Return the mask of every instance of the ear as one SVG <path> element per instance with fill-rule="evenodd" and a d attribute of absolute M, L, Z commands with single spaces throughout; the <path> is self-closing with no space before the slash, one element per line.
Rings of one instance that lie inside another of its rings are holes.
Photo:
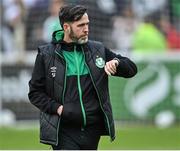
<path fill-rule="evenodd" d="M 68 23 L 64 23 L 63 25 L 63 29 L 66 31 L 67 30 L 69 30 L 70 26 Z"/>

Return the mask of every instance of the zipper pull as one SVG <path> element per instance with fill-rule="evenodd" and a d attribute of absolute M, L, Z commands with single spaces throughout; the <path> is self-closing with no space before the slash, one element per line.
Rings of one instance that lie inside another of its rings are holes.
<path fill-rule="evenodd" d="M 81 127 L 81 131 L 84 131 L 84 127 Z"/>

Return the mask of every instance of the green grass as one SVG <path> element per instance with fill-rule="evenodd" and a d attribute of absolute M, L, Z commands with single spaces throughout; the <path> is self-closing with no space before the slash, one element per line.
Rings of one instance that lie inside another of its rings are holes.
<path fill-rule="evenodd" d="M 107 137 L 102 139 L 99 146 L 99 149 L 111 149 L 109 150 L 116 149 L 130 149 L 128 150 L 134 149 L 138 150 L 143 149 L 143 150 L 156 149 L 160 149 L 164 150 L 169 149 L 180 149 L 180 128 L 178 127 L 174 127 L 166 129 L 160 129 L 153 127 L 147 126 L 149 127 L 136 127 L 122 128 L 118 128 L 116 134 L 117 132 L 115 141 L 111 143 L 109 142 Z"/>
<path fill-rule="evenodd" d="M 124 127 L 118 126 L 116 130 L 116 138 L 114 142 L 110 142 L 109 137 L 102 137 L 99 145 L 99 149 L 107 149 L 111 150 L 116 149 L 147 149 L 164 149 L 162 150 L 169 149 L 180 149 L 180 130 L 179 126 L 166 129 L 158 129 L 152 126 L 129 127 Z M 0 130 L 0 150 L 7 149 L 24 150 L 28 149 L 29 150 L 34 149 L 43 150 L 50 149 L 50 146 L 41 144 L 39 142 L 39 132 L 37 128 L 33 129 L 24 129 L 11 128 L 1 127 Z"/>
<path fill-rule="evenodd" d="M 24 150 L 29 149 L 29 150 L 36 149 L 49 149 L 49 146 L 45 145 L 39 143 L 38 130 L 39 129 L 25 129 L 23 130 L 21 129 L 7 128 L 3 127 L 5 128 L 0 128 L 0 150 L 4 149 L 8 150 L 9 149 L 21 150 L 20 149 Z"/>

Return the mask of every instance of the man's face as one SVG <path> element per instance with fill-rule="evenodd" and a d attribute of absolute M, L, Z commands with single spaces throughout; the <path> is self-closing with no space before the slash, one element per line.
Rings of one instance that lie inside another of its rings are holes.
<path fill-rule="evenodd" d="M 69 38 L 74 42 L 81 44 L 86 43 L 88 41 L 89 25 L 89 19 L 87 13 L 85 13 L 80 20 L 74 22 L 69 24 L 70 26 L 69 31 L 68 29 Z"/>

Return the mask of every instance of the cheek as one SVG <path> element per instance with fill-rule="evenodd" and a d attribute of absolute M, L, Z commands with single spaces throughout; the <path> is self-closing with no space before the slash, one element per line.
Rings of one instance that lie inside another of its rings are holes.
<path fill-rule="evenodd" d="M 76 30 L 75 30 L 77 34 L 81 34 L 83 32 L 83 28 L 76 28 Z"/>
<path fill-rule="evenodd" d="M 82 30 L 81 29 L 77 29 L 75 32 L 76 36 L 79 37 L 82 35 Z"/>

